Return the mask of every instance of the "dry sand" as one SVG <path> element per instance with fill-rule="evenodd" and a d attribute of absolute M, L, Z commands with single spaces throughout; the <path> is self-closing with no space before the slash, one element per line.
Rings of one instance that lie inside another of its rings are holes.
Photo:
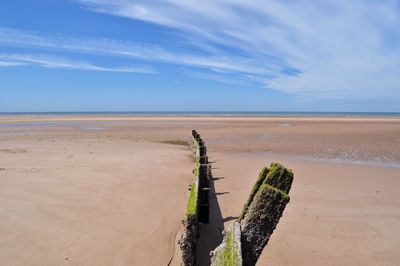
<path fill-rule="evenodd" d="M 182 146 L 158 143 L 164 140 L 190 140 L 190 129 L 196 128 L 205 140 L 213 168 L 215 190 L 212 214 L 213 223 L 202 227 L 200 261 L 204 265 L 207 261 L 205 254 L 221 240 L 220 230 L 228 226 L 239 213 L 261 168 L 272 161 L 281 162 L 294 170 L 295 178 L 291 193 L 291 201 L 261 258 L 258 265 L 390 265 L 399 265 L 400 258 L 400 118 L 284 118 L 130 117 L 2 116 L 0 122 L 0 265 L 166 265 L 174 252 L 175 237 L 185 210 L 187 186 L 191 181 L 192 163 L 189 150 Z"/>
<path fill-rule="evenodd" d="M 188 156 L 188 151 L 179 146 L 155 143 L 147 143 L 101 138 L 87 138 L 79 134 L 60 137 L 54 135 L 35 137 L 27 130 L 18 130 L 23 138 L 14 141 L 2 139 L 0 143 L 0 187 L 0 265 L 166 265 L 174 252 L 175 235 L 178 231 L 185 208 L 187 184 L 191 181 L 191 160 Z"/>
<path fill-rule="evenodd" d="M 272 161 L 278 161 L 295 170 L 295 179 L 291 192 L 291 201 L 287 207 L 283 216 L 257 265 L 399 265 L 400 259 L 400 202 L 399 187 L 400 169 L 389 169 L 355 165 L 335 164 L 289 160 L 277 157 L 254 154 L 234 155 L 223 153 L 214 153 L 218 166 L 213 173 L 218 179 L 215 183 L 216 190 L 221 194 L 217 196 L 223 218 L 228 218 L 225 224 L 225 228 L 232 219 L 238 216 L 251 188 L 257 177 L 259 166 Z"/>

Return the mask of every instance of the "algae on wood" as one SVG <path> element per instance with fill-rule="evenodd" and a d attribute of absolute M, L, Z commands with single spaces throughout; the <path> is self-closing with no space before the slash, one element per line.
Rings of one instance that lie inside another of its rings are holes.
<path fill-rule="evenodd" d="M 224 237 L 223 241 L 212 253 L 211 262 L 211 266 L 223 266 L 227 265 L 232 266 L 241 266 L 242 264 L 241 245 L 241 241 L 240 224 L 236 222 L 232 225 L 231 229 L 227 231 Z"/>
<path fill-rule="evenodd" d="M 197 209 L 197 193 L 198 195 L 197 186 L 197 182 L 193 182 L 191 188 L 191 192 L 189 196 L 189 200 L 188 201 L 186 214 L 187 216 L 196 215 Z"/>
<path fill-rule="evenodd" d="M 195 265 L 196 247 L 198 228 L 198 222 L 208 223 L 209 218 L 209 188 L 208 184 L 209 180 L 209 172 L 208 159 L 206 155 L 206 148 L 203 141 L 198 133 L 194 129 L 192 132 L 192 138 L 191 147 L 195 156 L 194 179 L 189 196 L 185 218 L 183 222 L 184 226 L 183 234 L 181 235 L 180 246 L 182 253 L 182 259 L 183 265 L 188 266 Z"/>
<path fill-rule="evenodd" d="M 272 163 L 266 176 L 253 197 L 248 204 L 247 209 L 243 211 L 245 213 L 240 222 L 241 226 L 241 241 L 242 247 L 243 265 L 255 265 L 265 246 L 267 244 L 272 233 L 276 227 L 282 215 L 286 205 L 290 199 L 288 195 L 293 181 L 293 175 L 292 171 L 276 163 Z"/>
<path fill-rule="evenodd" d="M 212 265 L 223 265 L 227 266 L 240 265 L 251 266 L 255 265 L 262 251 L 267 243 L 279 220 L 282 215 L 286 205 L 290 199 L 288 195 L 293 181 L 293 175 L 292 171 L 276 163 L 272 163 L 270 168 L 264 167 L 260 173 L 258 178 L 250 193 L 249 197 L 243 208 L 242 213 L 233 226 L 224 237 L 223 243 L 212 252 Z M 237 230 L 239 235 L 240 251 L 240 261 L 239 265 L 235 260 L 227 259 L 231 257 L 220 251 L 225 250 L 231 240 L 231 230 Z"/>

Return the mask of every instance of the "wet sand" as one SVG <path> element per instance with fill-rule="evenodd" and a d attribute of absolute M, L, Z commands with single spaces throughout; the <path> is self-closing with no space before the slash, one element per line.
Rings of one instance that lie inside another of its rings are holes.
<path fill-rule="evenodd" d="M 202 230 L 214 234 L 203 244 L 208 248 L 215 246 L 221 230 L 229 225 L 239 213 L 261 168 L 273 161 L 280 162 L 293 169 L 296 178 L 291 191 L 291 201 L 261 258 L 258 265 L 397 265 L 400 260 L 400 143 L 400 118 L 285 118 L 130 117 L 2 116 L 0 120 L 0 226 L 0 265 L 166 265 L 174 253 L 175 237 L 185 210 L 187 186 L 191 181 L 192 163 L 189 150 L 183 146 L 158 143 L 165 140 L 190 140 L 190 130 L 195 127 L 206 142 L 213 169 L 216 200 L 212 217 L 216 221 L 211 225 L 203 226 Z"/>

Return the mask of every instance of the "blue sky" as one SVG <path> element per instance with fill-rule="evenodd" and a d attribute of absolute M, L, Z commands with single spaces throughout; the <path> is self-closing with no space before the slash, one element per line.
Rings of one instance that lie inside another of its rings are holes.
<path fill-rule="evenodd" d="M 304 1 L 284 0 L 241 1 L 237 0 L 201 1 L 182 0 L 152 1 L 114 0 L 2 0 L 0 6 L 0 112 L 61 111 L 400 111 L 400 2 L 392 0 L 356 0 L 348 1 L 326 0 L 308 0 Z"/>

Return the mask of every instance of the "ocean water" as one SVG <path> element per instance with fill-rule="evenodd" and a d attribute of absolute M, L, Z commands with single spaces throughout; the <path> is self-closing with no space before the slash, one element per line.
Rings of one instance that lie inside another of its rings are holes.
<path fill-rule="evenodd" d="M 98 112 L 0 112 L 0 116 L 21 115 L 29 115 L 58 116 L 62 116 L 66 115 L 71 116 L 162 116 L 171 117 L 200 116 L 235 117 L 307 117 L 400 117 L 400 112 L 300 112 L 276 112 L 272 111 L 264 112 L 250 112 L 222 111 L 218 112 L 210 111 L 188 112 L 149 112 L 124 112 L 126 111 L 116 112 L 100 111 Z"/>

